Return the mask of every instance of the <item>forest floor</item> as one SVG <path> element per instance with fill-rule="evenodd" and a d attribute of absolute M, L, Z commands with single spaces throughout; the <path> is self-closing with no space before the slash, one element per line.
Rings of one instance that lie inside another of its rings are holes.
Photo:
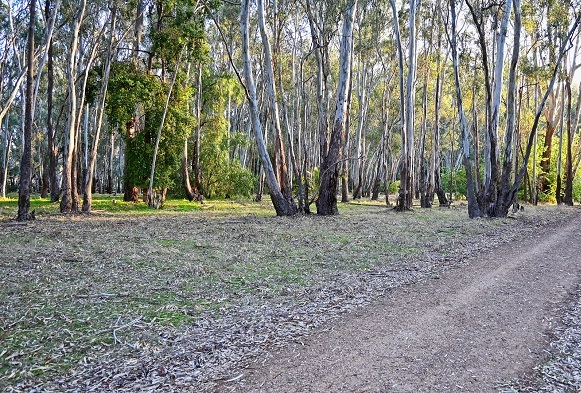
<path fill-rule="evenodd" d="M 423 209 L 400 215 L 380 205 L 358 204 L 343 205 L 339 217 L 275 218 L 268 205 L 231 202 L 232 210 L 213 209 L 210 202 L 202 211 L 141 214 L 95 212 L 91 215 L 67 216 L 40 212 L 38 220 L 24 225 L 7 220 L 0 221 L 0 390 L 8 392 L 112 391 L 119 392 L 150 391 L 322 391 L 506 391 L 579 391 L 581 378 L 579 374 L 579 289 L 581 269 L 581 209 L 550 206 L 530 207 L 506 219 L 468 219 L 464 207 Z"/>

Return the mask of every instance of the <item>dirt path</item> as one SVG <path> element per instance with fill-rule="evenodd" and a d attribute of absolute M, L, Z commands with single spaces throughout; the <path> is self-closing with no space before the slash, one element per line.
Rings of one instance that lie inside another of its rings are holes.
<path fill-rule="evenodd" d="M 581 225 L 574 220 L 558 229 L 551 229 L 548 237 L 529 238 L 518 243 L 505 245 L 474 258 L 461 268 L 449 271 L 442 276 L 392 291 L 385 299 L 337 322 L 278 353 L 267 355 L 257 361 L 256 367 L 245 371 L 243 378 L 222 384 L 220 391 L 305 392 L 485 392 L 496 391 L 501 383 L 527 374 L 545 357 L 544 348 L 549 339 L 545 334 L 558 318 L 556 310 L 576 288 L 581 276 Z"/>

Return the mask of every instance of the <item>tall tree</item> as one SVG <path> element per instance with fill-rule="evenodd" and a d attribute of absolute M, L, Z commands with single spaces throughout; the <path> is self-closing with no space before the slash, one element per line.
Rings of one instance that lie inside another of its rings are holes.
<path fill-rule="evenodd" d="M 78 42 L 79 40 L 79 34 L 86 7 L 86 0 L 81 0 L 74 18 L 73 23 L 72 37 L 69 48 L 67 69 L 68 93 L 68 104 L 67 143 L 63 168 L 60 209 L 64 213 L 68 213 L 73 212 L 73 183 L 74 179 L 73 174 L 73 160 L 77 143 L 77 116 L 79 116 L 79 109 L 77 101 L 76 79 Z"/>
<path fill-rule="evenodd" d="M 473 176 L 473 164 L 470 150 L 469 129 L 463 107 L 463 97 L 460 83 L 459 72 L 457 47 L 456 8 L 456 0 L 450 0 L 451 22 L 451 31 L 449 35 L 450 45 L 452 52 L 452 58 L 454 70 L 454 75 L 456 91 L 456 104 L 458 111 L 462 136 L 463 158 L 467 181 L 466 182 L 467 189 L 468 209 L 469 217 L 473 218 L 481 216 L 480 210 L 476 196 L 475 184 Z"/>
<path fill-rule="evenodd" d="M 264 172 L 270 195 L 275 209 L 278 216 L 288 216 L 295 215 L 297 211 L 296 205 L 285 197 L 282 192 L 269 156 L 266 144 L 264 140 L 263 129 L 260 119 L 256 89 L 250 58 L 249 31 L 249 0 L 243 0 L 241 5 L 240 24 L 242 36 L 242 51 L 246 92 L 251 114 L 251 120 L 259 156 Z"/>
<path fill-rule="evenodd" d="M 346 135 L 346 125 L 348 101 L 351 73 L 353 29 L 354 19 L 357 6 L 357 0 L 349 0 L 346 7 L 343 22 L 343 27 L 340 48 L 340 59 L 338 84 L 336 96 L 336 108 L 333 129 L 330 136 L 330 141 L 328 151 L 322 159 L 320 171 L 320 182 L 318 198 L 316 202 L 317 210 L 317 214 L 322 215 L 334 215 L 338 214 L 337 200 L 337 195 L 339 183 L 339 173 L 341 166 L 342 154 L 345 143 Z"/>
<path fill-rule="evenodd" d="M 36 0 L 30 0 L 29 15 L 27 54 L 27 70 L 25 106 L 25 120 L 23 150 L 20 167 L 20 178 L 19 191 L 18 212 L 17 219 L 22 221 L 27 220 L 34 219 L 34 217 L 30 212 L 30 193 L 32 170 L 32 145 L 33 109 L 33 101 L 34 61 L 34 31 L 36 16 Z"/>
<path fill-rule="evenodd" d="M 88 164 L 83 181 L 83 197 L 82 212 L 88 212 L 91 210 L 92 200 L 92 193 L 95 167 L 97 162 L 97 155 L 101 132 L 107 92 L 108 88 L 113 52 L 113 39 L 115 31 L 117 16 L 117 7 L 114 3 L 110 11 L 110 16 L 111 20 L 110 24 L 109 39 L 105 60 L 102 85 L 98 104 L 96 109 L 97 117 L 97 121 L 95 127 L 95 133 L 93 137 L 93 144 Z"/>

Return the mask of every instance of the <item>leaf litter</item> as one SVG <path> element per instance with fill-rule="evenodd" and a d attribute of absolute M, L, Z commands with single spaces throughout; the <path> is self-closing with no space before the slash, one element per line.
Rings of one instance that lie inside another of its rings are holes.
<path fill-rule="evenodd" d="M 343 314 L 366 305 L 396 287 L 427 279 L 436 279 L 446 269 L 461 267 L 473 254 L 525 236 L 539 236 L 543 227 L 557 225 L 580 211 L 559 207 L 532 207 L 512 218 L 468 220 L 463 208 L 418 210 L 405 215 L 371 206 L 351 206 L 336 217 L 265 218 L 254 215 L 171 214 L 141 217 L 105 214 L 75 217 L 48 216 L 22 227 L 0 223 L 0 241 L 3 246 L 2 272 L 0 276 L 0 388 L 7 392 L 98 391 L 132 392 L 137 391 L 212 391 L 219 382 L 239 380 L 264 351 L 299 341 L 316 328 L 326 328 Z M 577 318 L 572 329 L 578 332 Z M 565 329 L 558 334 L 572 335 Z"/>

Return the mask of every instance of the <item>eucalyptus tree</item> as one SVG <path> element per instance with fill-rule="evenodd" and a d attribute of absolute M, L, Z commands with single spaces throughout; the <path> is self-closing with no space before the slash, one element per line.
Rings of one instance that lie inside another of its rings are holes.
<path fill-rule="evenodd" d="M 69 46 L 68 59 L 66 71 L 67 77 L 68 108 L 67 117 L 67 143 L 65 147 L 65 158 L 63 164 L 63 170 L 61 190 L 60 211 L 69 213 L 73 211 L 73 205 L 77 203 L 78 195 L 74 194 L 73 189 L 74 185 L 73 170 L 74 161 L 73 160 L 75 152 L 77 139 L 77 118 L 79 115 L 79 109 L 77 99 L 77 79 L 78 63 L 77 59 L 79 38 L 80 29 L 85 15 L 86 5 L 86 0 L 81 0 L 77 7 L 72 20 L 71 32 L 72 36 Z"/>
<path fill-rule="evenodd" d="M 111 64 L 113 59 L 113 51 L 114 37 L 116 29 L 117 13 L 117 7 L 114 2 L 110 9 L 110 13 L 109 17 L 110 21 L 108 44 L 105 57 L 102 83 L 96 110 L 96 118 L 95 131 L 93 137 L 93 145 L 91 151 L 90 157 L 87 156 L 88 164 L 83 177 L 83 197 L 82 212 L 88 212 L 91 210 L 94 173 L 97 160 L 97 156 L 105 108 L 105 103 L 108 87 L 111 68 Z"/>
<path fill-rule="evenodd" d="M 322 158 L 320 170 L 320 182 L 318 196 L 316 203 L 318 215 L 338 215 L 337 200 L 337 194 L 339 183 L 339 173 L 346 136 L 346 125 L 349 90 L 351 86 L 351 73 L 353 29 L 355 12 L 357 8 L 357 0 L 348 0 L 344 14 L 339 57 L 339 72 L 336 99 L 336 108 L 333 126 L 326 153 Z"/>
<path fill-rule="evenodd" d="M 462 135 L 462 143 L 464 158 L 464 165 L 466 173 L 467 185 L 468 212 L 470 219 L 481 216 L 480 210 L 476 196 L 475 184 L 473 174 L 473 163 L 471 158 L 469 132 L 468 124 L 463 107 L 463 97 L 459 75 L 457 40 L 457 23 L 456 0 L 450 0 L 450 21 L 451 29 L 448 35 L 451 49 L 454 72 L 454 76 L 456 91 L 456 104 L 460 120 L 460 124 Z"/>
<path fill-rule="evenodd" d="M 34 38 L 36 14 L 36 0 L 31 0 L 29 10 L 29 22 L 28 29 L 26 63 L 27 67 L 26 88 L 26 95 L 25 100 L 26 102 L 23 150 L 20 168 L 18 210 L 17 219 L 22 221 L 27 220 L 34 219 L 34 215 L 30 214 L 30 188 L 32 168 L 32 150 L 33 104 L 34 62 L 34 51 L 35 49 Z"/>
<path fill-rule="evenodd" d="M 287 165 L 287 161 L 284 140 L 282 133 L 281 122 L 279 107 L 277 100 L 277 92 L 274 73 L 273 60 L 270 40 L 266 30 L 264 12 L 265 14 L 264 0 L 258 0 L 257 14 L 260 34 L 264 51 L 264 58 L 265 66 L 264 66 L 266 77 L 264 82 L 266 86 L 270 111 L 272 117 L 271 121 L 274 129 L 274 138 L 273 145 L 274 165 L 277 181 L 280 186 L 281 192 L 284 198 L 288 201 L 288 205 L 292 210 L 296 210 L 291 187 Z M 274 0 L 274 7 L 276 11 L 276 0 Z"/>
<path fill-rule="evenodd" d="M 256 145 L 265 176 L 272 202 L 278 216 L 289 216 L 297 214 L 297 207 L 292 198 L 288 198 L 284 195 L 269 156 L 263 133 L 263 127 L 260 119 L 255 81 L 250 56 L 250 48 L 249 41 L 250 37 L 249 26 L 249 19 L 250 7 L 249 0 L 243 0 L 241 5 L 240 22 L 240 26 L 242 38 L 243 73 L 247 98 L 251 114 L 252 127 L 255 135 Z M 262 7 L 261 3 L 258 8 Z"/>
<path fill-rule="evenodd" d="M 397 8 L 394 0 L 390 0 L 390 5 L 392 10 L 395 28 L 395 34 L 398 51 L 399 74 L 400 86 L 400 107 L 402 144 L 400 168 L 400 185 L 396 208 L 399 211 L 411 210 L 413 203 L 414 169 L 415 93 L 415 86 L 417 66 L 416 49 L 416 21 L 418 5 L 415 0 L 410 1 L 409 12 L 409 35 L 407 65 L 407 75 L 403 57 L 404 48 L 399 27 L 399 20 Z"/>

